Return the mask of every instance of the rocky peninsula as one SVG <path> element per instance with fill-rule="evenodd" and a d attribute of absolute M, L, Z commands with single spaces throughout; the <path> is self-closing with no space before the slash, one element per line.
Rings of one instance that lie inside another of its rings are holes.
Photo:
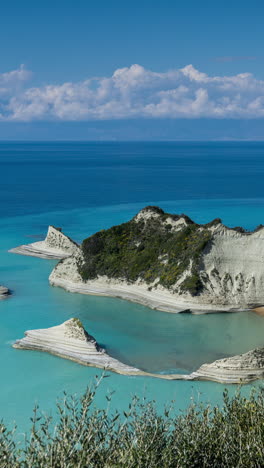
<path fill-rule="evenodd" d="M 49 226 L 47 235 L 45 240 L 25 245 L 21 245 L 15 248 L 10 249 L 9 252 L 24 255 L 43 258 L 46 259 L 62 259 L 77 254 L 79 250 L 78 244 L 76 243 L 62 232 L 60 227 Z"/>
<path fill-rule="evenodd" d="M 109 356 L 98 344 L 95 339 L 84 328 L 81 322 L 77 318 L 73 318 L 60 325 L 45 329 L 32 330 L 25 332 L 25 337 L 15 342 L 13 348 L 22 349 L 44 351 L 60 357 L 72 360 L 80 364 L 104 369 L 125 375 L 132 375 L 153 377 L 161 379 L 172 380 L 210 380 L 222 383 L 245 383 L 264 377 L 264 348 L 259 348 L 237 356 L 218 360 L 210 364 L 204 364 L 196 371 L 190 374 L 155 374 L 146 372 L 123 363 Z"/>
<path fill-rule="evenodd" d="M 57 356 L 72 360 L 82 365 L 91 366 L 108 370 L 121 374 L 128 375 L 149 375 L 143 371 L 125 364 L 109 356 L 104 349 L 99 346 L 96 341 L 84 328 L 80 320 L 73 318 L 60 325 L 45 329 L 31 330 L 25 332 L 25 337 L 15 342 L 13 348 L 33 350 L 44 351 Z"/>
<path fill-rule="evenodd" d="M 206 224 L 197 224 L 185 215 L 175 215 L 166 213 L 158 207 L 148 206 L 140 211 L 134 218 L 127 222 L 99 232 L 84 240 L 80 247 L 76 247 L 73 253 L 60 261 L 51 274 L 49 280 L 52 285 L 62 287 L 72 292 L 118 297 L 140 303 L 152 308 L 170 312 L 179 312 L 187 310 L 197 313 L 208 313 L 220 311 L 236 311 L 260 307 L 264 305 L 264 226 L 259 226 L 254 232 L 248 232 L 241 228 L 227 228 L 218 218 Z"/>
<path fill-rule="evenodd" d="M 221 359 L 209 364 L 204 364 L 195 372 L 192 375 L 203 380 L 210 380 L 222 383 L 245 383 L 259 379 L 264 379 L 264 348 L 257 348 L 246 353 L 228 358 Z"/>

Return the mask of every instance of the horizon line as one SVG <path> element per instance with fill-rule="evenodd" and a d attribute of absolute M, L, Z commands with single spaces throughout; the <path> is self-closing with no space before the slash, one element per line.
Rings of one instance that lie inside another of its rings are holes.
<path fill-rule="evenodd" d="M 58 143 L 63 142 L 76 143 L 80 142 L 81 143 L 145 143 L 143 142 L 150 143 L 175 143 L 179 142 L 184 143 L 212 143 L 216 142 L 221 143 L 244 142 L 264 142 L 264 138 L 262 139 L 255 139 L 247 138 L 249 139 L 237 138 L 230 138 L 200 139 L 137 139 L 99 139 L 49 139 L 0 139 L 0 143 L 43 143 L 47 142 Z"/>

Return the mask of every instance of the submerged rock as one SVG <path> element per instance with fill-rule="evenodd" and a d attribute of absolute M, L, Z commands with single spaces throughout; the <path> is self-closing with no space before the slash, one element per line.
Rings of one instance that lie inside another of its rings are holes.
<path fill-rule="evenodd" d="M 14 253 L 48 259 L 61 259 L 66 258 L 79 252 L 79 247 L 77 243 L 76 243 L 62 232 L 61 229 L 53 226 L 49 226 L 47 235 L 44 241 L 41 241 L 25 245 L 19 246 L 8 251 Z"/>

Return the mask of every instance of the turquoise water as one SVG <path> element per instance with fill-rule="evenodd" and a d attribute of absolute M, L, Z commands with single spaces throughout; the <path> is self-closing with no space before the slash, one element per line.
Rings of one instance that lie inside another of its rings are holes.
<path fill-rule="evenodd" d="M 88 330 L 111 355 L 125 362 L 151 372 L 190 372 L 204 362 L 246 351 L 256 346 L 263 345 L 264 319 L 251 313 L 220 314 L 197 316 L 169 314 L 117 299 L 72 294 L 49 286 L 48 277 L 56 262 L 10 254 L 6 250 L 23 243 L 29 243 L 44 237 L 49 224 L 61 225 L 64 231 L 78 241 L 98 230 L 128 220 L 147 204 L 155 204 L 170 212 L 185 213 L 198 222 L 206 222 L 220 216 L 227 225 L 241 225 L 250 229 L 264 222 L 264 200 L 261 182 L 264 169 L 264 146 L 260 144 L 143 144 L 128 143 L 110 144 L 18 144 L 0 144 L 0 165 L 3 182 L 0 187 L 1 205 L 0 232 L 0 283 L 7 285 L 14 292 L 11 298 L 0 302 L 1 325 L 0 330 L 1 375 L 0 398 L 1 417 L 10 422 L 16 420 L 21 431 L 27 427 L 33 405 L 36 401 L 47 413 L 54 408 L 55 400 L 65 390 L 69 393 L 82 393 L 100 372 L 44 353 L 14 350 L 11 345 L 14 340 L 21 337 L 26 329 L 49 327 L 75 316 L 80 318 Z M 192 397 L 220 404 L 224 386 L 210 382 L 167 382 L 149 378 L 111 375 L 103 381 L 97 395 L 97 405 L 105 406 L 105 395 L 114 389 L 112 407 L 121 409 L 125 407 L 132 395 L 137 394 L 156 400 L 159 407 L 173 399 L 177 408 L 182 409 L 188 405 Z M 230 391 L 235 392 L 235 386 L 230 386 Z"/>

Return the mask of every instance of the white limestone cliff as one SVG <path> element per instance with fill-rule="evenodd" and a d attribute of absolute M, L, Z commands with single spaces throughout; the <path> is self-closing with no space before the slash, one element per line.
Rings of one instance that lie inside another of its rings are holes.
<path fill-rule="evenodd" d="M 246 383 L 258 379 L 264 379 L 264 348 L 257 348 L 246 353 L 228 358 L 221 359 L 209 364 L 204 364 L 196 371 L 191 375 L 197 379 L 206 380 L 210 380 L 222 383 Z"/>
<path fill-rule="evenodd" d="M 41 241 L 25 245 L 19 246 L 8 251 L 14 253 L 48 259 L 59 259 L 66 258 L 72 255 L 78 254 L 79 250 L 79 246 L 72 240 L 62 232 L 60 228 L 57 228 L 53 226 L 49 226 L 47 235 L 44 241 Z"/>
<path fill-rule="evenodd" d="M 60 325 L 45 329 L 31 330 L 25 332 L 25 337 L 15 342 L 13 348 L 23 349 L 45 351 L 60 357 L 72 360 L 81 364 L 111 370 L 118 373 L 133 375 L 142 372 L 137 369 L 122 363 L 108 355 L 103 349 L 99 347 L 94 338 L 85 331 L 81 323 L 78 319 L 73 318 Z"/>
<path fill-rule="evenodd" d="M 118 297 L 141 303 L 150 307 L 171 312 L 177 312 L 188 309 L 196 313 L 205 312 L 243 310 L 264 305 L 264 227 L 250 233 L 224 226 L 220 221 L 211 225 L 199 225 L 199 230 L 207 229 L 211 234 L 211 239 L 201 254 L 198 269 L 200 279 L 203 287 L 197 295 L 193 295 L 187 291 L 182 291 L 181 286 L 191 268 L 191 263 L 181 277 L 169 289 L 158 284 L 159 277 L 151 284 L 147 283 L 140 279 L 134 282 L 103 276 L 85 282 L 81 277 L 78 270 L 78 263 L 82 262 L 81 251 L 78 262 L 74 256 L 64 260 L 56 266 L 49 278 L 52 285 L 63 287 L 69 291 Z M 183 216 L 176 217 L 168 215 L 163 224 L 170 224 L 172 231 L 178 231 L 186 227 L 189 218 Z M 156 218 L 160 216 L 158 212 L 144 209 L 133 219 L 137 222 L 143 220 L 146 224 L 151 217 Z M 166 257 L 161 261 L 166 263 Z"/>
<path fill-rule="evenodd" d="M 125 375 L 142 376 L 151 377 L 168 380 L 211 380 L 223 383 L 246 383 L 253 380 L 264 378 L 264 348 L 260 348 L 241 355 L 223 359 L 216 361 L 211 364 L 203 364 L 197 371 L 190 374 L 157 374 L 149 373 L 121 362 L 111 357 L 99 346 L 94 338 L 88 334 L 79 320 L 74 317 L 60 325 L 45 329 L 31 330 L 25 332 L 25 337 L 15 342 L 12 347 L 19 349 L 43 351 L 54 355 L 74 361 L 80 364 L 104 369 Z"/>
<path fill-rule="evenodd" d="M 201 299 L 206 302 L 221 305 L 229 304 L 236 308 L 252 308 L 264 304 L 264 228 L 252 233 L 241 233 L 228 228 L 222 225 L 218 225 L 214 232 L 212 240 L 208 248 L 205 249 L 201 258 L 200 269 L 200 275 L 205 289 L 201 295 Z"/>

